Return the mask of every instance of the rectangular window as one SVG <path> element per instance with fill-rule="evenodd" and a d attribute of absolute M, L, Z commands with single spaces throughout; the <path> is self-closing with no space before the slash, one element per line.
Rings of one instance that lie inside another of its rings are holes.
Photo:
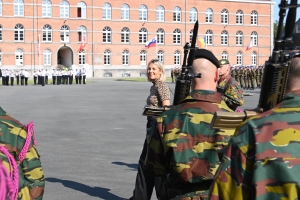
<path fill-rule="evenodd" d="M 124 43 L 129 43 L 129 34 L 125 32 L 124 31 L 121 35 L 121 42 Z"/>
<path fill-rule="evenodd" d="M 81 65 L 85 64 L 85 54 L 83 53 L 79 53 L 79 64 Z"/>
<path fill-rule="evenodd" d="M 180 59 L 178 58 L 181 58 L 177 55 L 175 55 L 174 58 L 174 65 L 180 65 Z"/>
<path fill-rule="evenodd" d="M 122 64 L 124 65 L 128 65 L 128 55 L 122 55 Z"/>
<path fill-rule="evenodd" d="M 139 43 L 143 43 L 141 44 L 146 43 L 147 40 L 146 37 L 147 39 L 146 34 L 139 34 Z"/>
<path fill-rule="evenodd" d="M 47 53 L 48 54 L 44 54 L 44 65 L 51 65 L 51 54 Z"/>
<path fill-rule="evenodd" d="M 106 54 L 104 56 L 104 65 L 110 65 L 110 55 Z"/>

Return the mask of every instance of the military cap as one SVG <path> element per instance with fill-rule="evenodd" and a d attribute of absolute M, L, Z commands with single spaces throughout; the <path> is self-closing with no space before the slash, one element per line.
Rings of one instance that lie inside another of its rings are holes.
<path fill-rule="evenodd" d="M 218 60 L 211 51 L 204 49 L 196 49 L 195 52 L 194 59 L 203 58 L 207 59 L 208 60 L 212 63 L 218 68 L 220 68 L 220 66 Z"/>
<path fill-rule="evenodd" d="M 226 59 L 221 59 L 220 61 L 219 59 L 219 64 L 222 65 L 230 64 L 228 60 Z"/>

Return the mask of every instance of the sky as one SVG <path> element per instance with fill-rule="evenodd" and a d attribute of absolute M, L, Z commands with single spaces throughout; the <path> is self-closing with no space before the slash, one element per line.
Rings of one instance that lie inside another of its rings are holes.
<path fill-rule="evenodd" d="M 279 18 L 279 7 L 278 7 L 281 1 L 282 0 L 271 0 L 277 4 L 274 4 L 274 23 L 277 19 L 278 22 Z M 300 8 L 297 9 L 297 13 L 296 22 L 300 17 Z M 290 0 L 288 1 L 290 4 Z M 287 12 L 286 13 L 287 15 Z"/>

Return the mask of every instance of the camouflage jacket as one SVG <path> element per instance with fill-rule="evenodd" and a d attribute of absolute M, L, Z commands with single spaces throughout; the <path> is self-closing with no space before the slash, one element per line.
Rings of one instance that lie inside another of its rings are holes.
<path fill-rule="evenodd" d="M 239 106 L 242 106 L 244 103 L 244 96 L 243 91 L 240 85 L 234 78 L 229 75 L 224 78 L 222 78 L 219 80 L 217 88 L 219 92 L 223 94 L 223 100 L 225 101 L 229 108 L 233 109 L 231 110 L 237 110 L 235 109 Z"/>
<path fill-rule="evenodd" d="M 41 166 L 40 157 L 34 145 L 33 146 L 34 140 L 32 136 L 29 149 L 27 152 L 23 161 L 21 163 L 18 156 L 24 145 L 27 134 L 27 128 L 18 121 L 10 116 L 0 107 L 0 145 L 4 146 L 11 154 L 15 159 L 18 165 L 19 181 L 19 190 L 18 199 L 27 200 L 33 199 L 40 200 L 43 198 L 43 194 L 45 182 L 44 177 L 43 171 Z M 9 172 L 11 170 L 8 164 L 8 160 L 4 154 L 0 153 L 0 159 Z"/>
<path fill-rule="evenodd" d="M 267 199 L 299 199 L 300 195 L 300 172 L 300 153 L 299 149 L 300 133 L 300 90 L 288 94 L 284 97 L 283 101 L 272 109 L 266 112 L 253 117 L 246 121 L 237 129 L 236 134 L 231 140 L 228 146 L 220 167 L 210 191 L 212 200 L 221 199 L 223 200 L 228 199 L 254 199 L 258 200 Z"/>
<path fill-rule="evenodd" d="M 166 191 L 167 199 L 187 199 L 198 196 L 208 194 L 208 190 L 220 162 L 218 152 L 226 146 L 234 130 L 226 129 L 228 130 L 212 129 L 210 125 L 213 115 L 217 111 L 233 112 L 227 106 L 219 93 L 213 91 L 201 90 L 195 90 L 184 100 L 178 105 L 172 109 L 163 113 L 157 120 L 153 126 L 148 131 L 149 141 L 149 146 L 146 158 L 145 167 L 145 173 L 154 176 L 161 176 L 169 174 L 166 184 Z"/>

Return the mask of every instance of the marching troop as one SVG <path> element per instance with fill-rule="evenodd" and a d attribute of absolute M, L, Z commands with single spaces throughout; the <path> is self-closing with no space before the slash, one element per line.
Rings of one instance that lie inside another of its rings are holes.
<path fill-rule="evenodd" d="M 84 69 L 75 69 L 77 70 L 69 69 L 53 69 L 52 72 L 48 72 L 47 69 L 34 70 L 33 75 L 32 73 L 34 84 L 35 85 L 40 85 L 44 86 L 48 84 L 49 82 L 49 76 L 51 76 L 53 85 L 68 84 L 72 85 L 73 81 L 75 75 L 75 83 L 78 84 L 82 84 L 80 83 L 86 84 L 86 75 L 87 71 L 83 68 Z M 15 82 L 15 80 L 17 85 L 28 85 L 28 80 L 30 76 L 29 72 L 25 69 L 17 70 L 2 69 L 1 71 L 0 69 L 0 77 L 2 77 L 2 85 L 9 85 L 13 86 Z"/>

